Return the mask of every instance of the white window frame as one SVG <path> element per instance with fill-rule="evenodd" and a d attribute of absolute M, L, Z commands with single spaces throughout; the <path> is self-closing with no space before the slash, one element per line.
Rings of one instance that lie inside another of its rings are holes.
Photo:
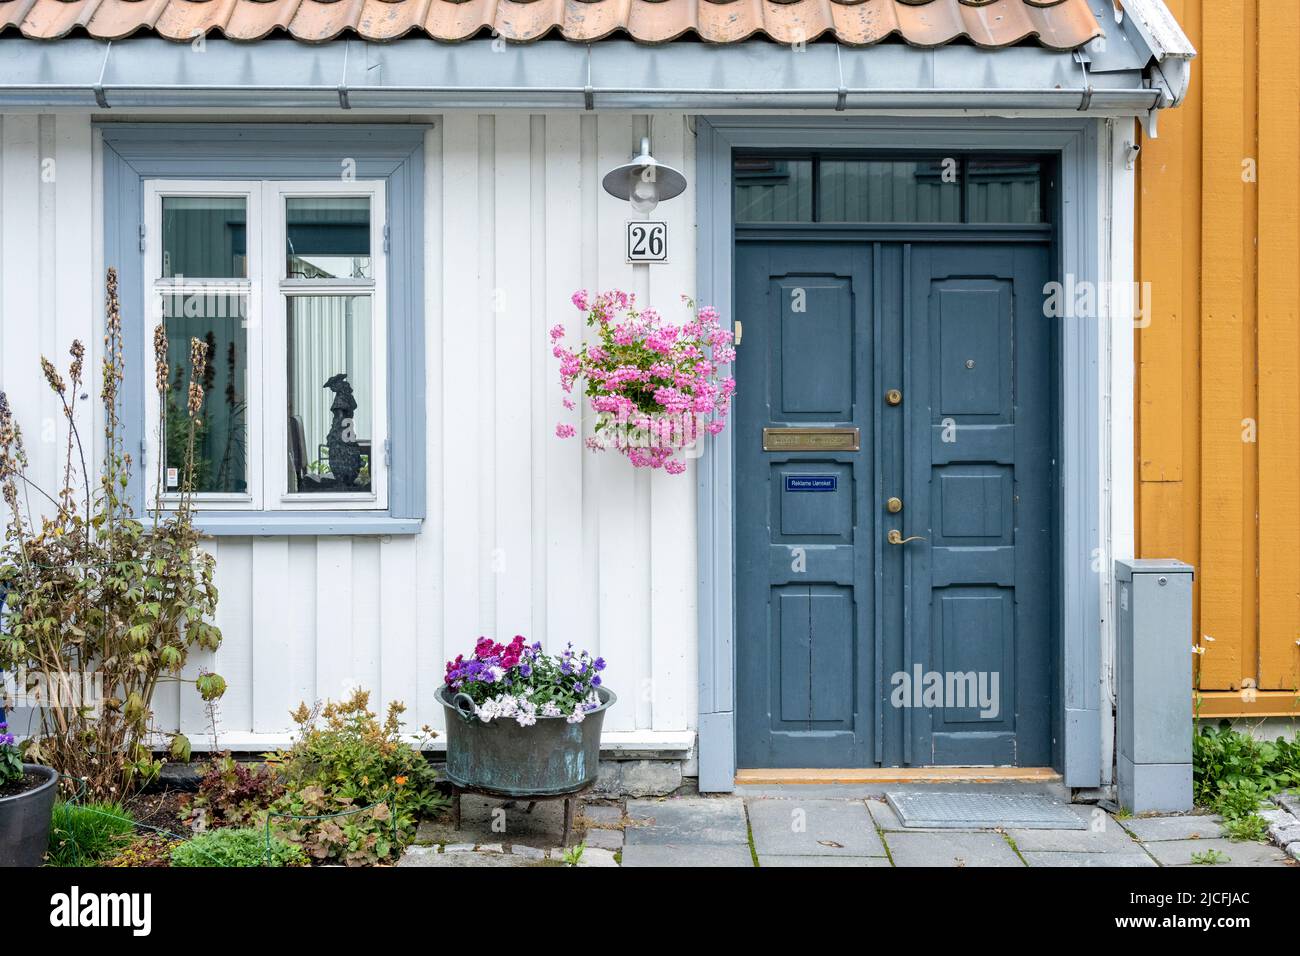
<path fill-rule="evenodd" d="M 161 298 L 168 294 L 203 292 L 243 293 L 246 297 L 248 436 L 247 460 L 247 494 L 197 493 L 192 497 L 196 509 L 223 511 L 383 511 L 389 507 L 387 345 L 388 328 L 385 183 L 381 180 L 329 181 L 240 180 L 232 181 L 154 179 L 143 181 L 145 238 L 144 281 L 148 309 L 142 368 L 154 369 L 152 331 L 162 320 Z M 278 428 L 271 410 L 287 408 L 287 308 L 290 295 L 368 295 L 371 299 L 371 394 L 357 399 L 371 401 L 372 425 L 370 462 L 371 492 L 289 493 L 287 420 Z M 246 279 L 176 280 L 162 277 L 161 207 L 164 197 L 244 196 L 246 203 Z M 317 280 L 290 279 L 287 274 L 285 201 L 289 198 L 364 197 L 370 200 L 372 280 L 331 279 Z M 165 492 L 158 501 L 154 477 L 161 462 L 160 398 L 150 375 L 145 397 L 145 447 L 148 508 L 175 507 L 180 495 Z"/>

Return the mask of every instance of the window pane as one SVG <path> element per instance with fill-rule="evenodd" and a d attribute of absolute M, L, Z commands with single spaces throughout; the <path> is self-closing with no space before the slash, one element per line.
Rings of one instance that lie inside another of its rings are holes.
<path fill-rule="evenodd" d="M 812 173 L 813 165 L 811 160 L 778 160 L 744 156 L 736 158 L 734 167 L 735 220 L 744 223 L 785 222 L 812 222 Z"/>
<path fill-rule="evenodd" d="M 289 489 L 291 493 L 371 492 L 373 366 L 370 297 L 362 295 L 289 296 L 287 334 Z"/>
<path fill-rule="evenodd" d="M 246 247 L 246 200 L 242 197 L 162 197 L 162 211 L 163 277 L 222 278 L 243 278 L 247 276 Z"/>
<path fill-rule="evenodd" d="M 960 222 L 961 218 L 961 192 L 959 180 L 959 164 L 954 160 L 893 161 L 889 160 L 842 160 L 822 159 L 818 184 L 819 220 L 830 222 L 932 223 Z"/>
<path fill-rule="evenodd" d="M 288 198 L 286 208 L 287 274 L 290 279 L 319 279 L 324 278 L 373 279 L 370 243 L 370 200 L 365 197 L 307 197 L 303 198 Z"/>
<path fill-rule="evenodd" d="M 248 409 L 247 404 L 248 339 L 245 295 L 215 291 L 180 295 L 163 295 L 161 305 L 168 341 L 169 390 L 166 395 L 166 421 L 163 438 L 163 493 L 180 493 L 190 433 L 190 419 L 187 406 L 191 370 L 190 339 L 201 339 L 207 346 L 206 372 L 200 381 L 205 399 L 195 427 L 195 464 L 193 490 L 198 493 L 242 494 L 247 492 Z"/>
<path fill-rule="evenodd" d="M 1001 159 L 970 159 L 967 164 L 967 221 L 975 223 L 1005 223 L 1014 224 L 1037 223 L 1045 221 L 1042 204 L 1042 170 L 1040 161 L 1028 159 L 1005 158 Z"/>

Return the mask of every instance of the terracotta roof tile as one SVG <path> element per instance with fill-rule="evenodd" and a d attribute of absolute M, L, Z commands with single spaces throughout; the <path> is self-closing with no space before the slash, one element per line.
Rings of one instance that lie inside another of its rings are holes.
<path fill-rule="evenodd" d="M 0 0 L 0 33 L 16 29 L 31 39 L 55 39 L 82 28 L 99 39 L 117 39 L 142 31 L 185 43 L 204 33 L 250 42 L 282 30 L 305 42 L 325 42 L 345 35 L 385 42 L 416 31 L 441 41 L 459 41 L 486 32 L 513 42 L 529 42 L 552 34 L 583 43 L 621 34 L 651 44 L 692 36 L 713 43 L 729 43 L 760 35 L 785 44 L 833 36 L 842 44 L 865 45 L 896 37 L 917 46 L 935 46 L 962 39 L 983 47 L 1001 47 L 1027 41 L 1055 49 L 1074 49 L 1102 33 L 1086 0 Z"/>
<path fill-rule="evenodd" d="M 248 41 L 261 39 L 278 30 L 287 30 L 298 10 L 301 0 L 238 0 L 223 30 L 225 36 L 233 40 Z"/>

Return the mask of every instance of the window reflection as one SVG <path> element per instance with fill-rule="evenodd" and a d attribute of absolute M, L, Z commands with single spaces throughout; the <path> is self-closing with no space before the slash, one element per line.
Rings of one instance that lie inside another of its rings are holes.
<path fill-rule="evenodd" d="M 247 222 L 246 199 L 238 196 L 181 197 L 167 196 L 162 198 L 162 277 L 167 278 L 243 278 L 247 276 L 246 230 Z"/>
<path fill-rule="evenodd" d="M 289 197 L 286 202 L 287 277 L 291 279 L 373 279 L 370 241 L 370 200 L 365 197 Z"/>
<path fill-rule="evenodd" d="M 163 295 L 161 306 L 168 342 L 169 389 L 165 396 L 163 447 L 163 492 L 178 494 L 189 445 L 190 421 L 187 408 L 191 338 L 207 343 L 206 372 L 200 384 L 205 399 L 195 427 L 193 492 L 200 493 L 243 494 L 247 492 L 248 423 L 247 418 L 248 332 L 245 319 L 246 295 L 209 291 Z"/>
<path fill-rule="evenodd" d="M 362 295 L 293 295 L 288 298 L 287 334 L 289 493 L 351 493 L 371 491 L 373 366 L 370 297 Z"/>

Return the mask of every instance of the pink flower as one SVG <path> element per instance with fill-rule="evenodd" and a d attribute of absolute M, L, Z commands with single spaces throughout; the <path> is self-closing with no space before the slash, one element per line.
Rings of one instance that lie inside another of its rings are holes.
<path fill-rule="evenodd" d="M 574 351 L 563 348 L 564 327 L 556 324 L 550 331 L 553 353 L 560 363 L 560 379 L 565 410 L 576 410 L 576 402 L 567 397 L 579 382 L 592 410 L 602 416 L 596 432 L 583 442 L 594 451 L 613 447 L 635 467 L 659 469 L 675 475 L 685 472 L 686 464 L 673 456 L 674 451 L 696 442 L 705 431 L 716 436 L 723 429 L 735 385 L 734 378 L 720 378 L 720 368 L 736 358 L 730 332 L 721 328 L 719 312 L 711 307 L 701 308 L 681 326 L 666 320 L 653 307 L 638 311 L 634 295 L 615 288 L 592 296 L 584 289 L 572 294 L 573 305 L 586 313 L 586 325 L 594 330 L 595 341 Z M 564 438 L 577 434 L 573 426 L 556 425 L 556 436 Z M 695 305 L 684 297 L 689 310 Z"/>

